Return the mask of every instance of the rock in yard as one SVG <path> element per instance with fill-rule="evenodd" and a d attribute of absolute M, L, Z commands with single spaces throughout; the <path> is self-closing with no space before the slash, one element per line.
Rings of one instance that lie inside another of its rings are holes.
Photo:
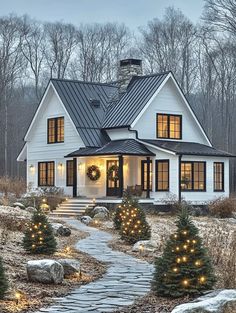
<path fill-rule="evenodd" d="M 171 313 L 227 313 L 232 313 L 236 312 L 236 290 L 234 289 L 229 289 L 227 290 L 217 290 L 201 297 L 200 297 L 193 302 L 182 304 L 176 307 Z"/>
<path fill-rule="evenodd" d="M 108 219 L 108 215 L 106 213 L 102 212 L 95 214 L 93 218 L 99 220 L 103 221 Z"/>
<path fill-rule="evenodd" d="M 38 210 L 34 207 L 27 207 L 25 210 L 30 213 L 33 213 L 37 211 Z"/>
<path fill-rule="evenodd" d="M 85 225 L 89 225 L 92 221 L 92 218 L 89 216 L 82 216 L 80 219 L 82 223 L 87 224 Z"/>
<path fill-rule="evenodd" d="M 62 224 L 58 223 L 51 223 L 51 225 L 53 229 L 54 235 L 57 236 L 70 236 L 71 234 L 71 230 L 67 227 Z"/>
<path fill-rule="evenodd" d="M 19 202 L 15 202 L 13 205 L 13 207 L 19 207 L 19 208 L 24 210 L 25 208 L 24 204 L 23 204 Z"/>
<path fill-rule="evenodd" d="M 109 211 L 106 207 L 102 206 L 97 206 L 93 209 L 93 213 L 94 215 L 100 213 L 104 213 L 108 218 L 109 216 Z"/>
<path fill-rule="evenodd" d="M 136 252 L 140 252 L 142 251 L 144 253 L 154 252 L 156 250 L 156 246 L 154 242 L 150 240 L 144 240 L 136 242 L 133 246 L 132 251 Z"/>
<path fill-rule="evenodd" d="M 71 275 L 77 272 L 79 272 L 80 268 L 80 263 L 75 259 L 60 259 L 56 261 L 61 264 L 63 266 L 64 270 L 64 275 L 66 276 Z"/>
<path fill-rule="evenodd" d="M 59 263 L 53 260 L 47 259 L 41 259 L 43 260 L 38 260 L 28 261 L 27 266 L 27 274 L 29 281 L 38 282 L 46 284 L 58 284 L 62 283 L 64 276 L 64 271 L 63 266 Z"/>

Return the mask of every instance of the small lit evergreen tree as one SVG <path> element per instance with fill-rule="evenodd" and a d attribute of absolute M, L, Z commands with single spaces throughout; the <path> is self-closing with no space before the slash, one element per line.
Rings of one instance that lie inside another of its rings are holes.
<path fill-rule="evenodd" d="M 194 225 L 188 214 L 187 210 L 183 209 L 176 222 L 177 228 L 177 232 L 173 234 L 167 242 L 163 255 L 155 261 L 155 269 L 153 287 L 157 294 L 164 296 L 180 297 L 187 294 L 191 295 L 196 294 L 200 294 L 204 291 L 212 288 L 215 282 L 215 278 L 210 260 L 198 234 L 198 230 Z"/>
<path fill-rule="evenodd" d="M 115 212 L 113 221 L 114 227 L 115 229 L 120 230 L 122 225 L 122 222 L 130 208 L 133 207 L 137 207 L 138 205 L 138 201 L 131 196 L 126 190 L 124 193 L 124 195 L 121 206 L 120 204 Z"/>
<path fill-rule="evenodd" d="M 150 227 L 147 222 L 145 214 L 143 210 L 138 204 L 138 202 L 130 197 L 127 196 L 124 200 L 122 204 L 121 209 L 122 214 L 121 221 L 122 221 L 120 231 L 121 239 L 122 239 L 131 244 L 141 240 L 146 240 L 150 239 L 151 235 Z"/>
<path fill-rule="evenodd" d="M 8 283 L 6 278 L 4 269 L 2 259 L 0 256 L 0 299 L 3 299 L 6 292 L 8 288 Z"/>
<path fill-rule="evenodd" d="M 25 232 L 23 240 L 23 246 L 26 251 L 32 254 L 53 254 L 56 250 L 57 244 L 54 236 L 52 227 L 50 223 L 48 221 L 47 216 L 40 211 L 36 211 L 38 212 L 35 212 L 30 223 Z"/>

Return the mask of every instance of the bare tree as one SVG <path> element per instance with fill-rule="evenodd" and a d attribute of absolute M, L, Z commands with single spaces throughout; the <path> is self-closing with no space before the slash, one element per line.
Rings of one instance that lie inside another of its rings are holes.
<path fill-rule="evenodd" d="M 41 98 L 42 88 L 42 76 L 44 69 L 45 63 L 45 50 L 46 44 L 44 28 L 40 23 L 25 16 L 23 20 L 23 27 L 22 29 L 23 33 L 22 52 L 26 60 L 27 60 L 28 70 L 30 74 L 29 76 L 33 75 L 35 90 L 35 94 L 37 99 Z"/>
<path fill-rule="evenodd" d="M 162 20 L 156 19 L 149 22 L 147 27 L 140 29 L 141 33 L 141 43 L 139 46 L 143 59 L 145 59 L 147 64 L 147 72 L 153 73 L 154 72 L 162 72 L 170 70 L 176 75 L 182 87 L 188 96 L 193 88 L 196 65 L 194 55 L 194 43 L 196 39 L 196 29 L 192 23 L 186 18 L 180 10 L 177 10 L 172 7 L 168 7 Z"/>
<path fill-rule="evenodd" d="M 46 62 L 50 72 L 50 77 L 60 78 L 64 78 L 65 76 L 68 65 L 73 55 L 73 53 L 78 41 L 77 31 L 75 27 L 71 24 L 66 24 L 58 22 L 56 23 L 46 23 L 44 26 L 46 37 L 47 44 L 45 52 Z"/>
<path fill-rule="evenodd" d="M 4 119 L 1 120 L 4 126 L 4 174 L 7 175 L 8 173 L 8 107 L 11 97 L 13 88 L 14 88 L 16 81 L 20 74 L 22 70 L 23 65 L 23 61 L 21 52 L 22 36 L 21 30 L 22 26 L 22 20 L 14 16 L 0 18 L 0 107 L 4 113 Z"/>
<path fill-rule="evenodd" d="M 109 81 L 116 78 L 117 63 L 120 57 L 125 54 L 128 49 L 131 36 L 127 27 L 122 24 L 120 25 L 116 23 L 106 23 L 108 24 L 103 24 L 81 25 L 78 32 L 78 44 L 76 52 L 76 56 L 70 68 L 70 76 L 87 81 Z"/>
<path fill-rule="evenodd" d="M 203 16 L 203 19 L 214 28 L 218 30 L 223 30 L 235 35 L 236 33 L 236 4 L 235 0 L 205 0 L 205 12 Z"/>

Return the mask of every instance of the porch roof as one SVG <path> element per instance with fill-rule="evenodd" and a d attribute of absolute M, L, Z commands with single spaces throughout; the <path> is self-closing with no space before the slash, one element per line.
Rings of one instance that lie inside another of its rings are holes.
<path fill-rule="evenodd" d="M 82 148 L 79 149 L 65 156 L 66 157 L 86 156 L 117 155 L 126 155 L 147 156 L 154 156 L 155 154 L 150 151 L 149 150 L 145 145 L 139 142 L 134 139 L 127 139 L 123 140 L 117 140 L 111 141 L 99 148 L 88 147 Z"/>
<path fill-rule="evenodd" d="M 236 156 L 232 154 L 221 150 L 219 150 L 213 147 L 202 144 L 191 142 L 172 141 L 162 140 L 156 140 L 142 139 L 141 138 L 142 142 L 147 143 L 154 146 L 168 150 L 177 154 L 178 155 L 192 155 L 205 156 L 226 157 L 234 157 Z"/>

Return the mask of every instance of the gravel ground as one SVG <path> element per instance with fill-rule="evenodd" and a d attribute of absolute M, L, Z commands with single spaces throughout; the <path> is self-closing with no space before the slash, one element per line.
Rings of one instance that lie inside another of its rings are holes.
<path fill-rule="evenodd" d="M 0 301 L 0 312 L 2 313 L 21 312 L 19 313 L 30 312 L 53 302 L 53 297 L 60 297 L 66 295 L 71 290 L 79 286 L 99 278 L 105 273 L 106 269 L 105 265 L 84 253 L 76 251 L 72 249 L 69 254 L 65 252 L 65 247 L 73 247 L 78 240 L 85 238 L 87 234 L 78 230 L 72 229 L 72 235 L 69 237 L 57 237 L 58 247 L 58 251 L 54 256 L 39 255 L 33 256 L 25 253 L 21 245 L 23 234 L 21 231 L 8 231 L 7 241 L 5 245 L 0 244 L 0 252 L 3 259 L 10 288 L 5 301 Z M 75 278 L 65 279 L 61 285 L 47 285 L 36 283 L 32 283 L 27 281 L 25 266 L 28 260 L 47 258 L 54 259 L 63 258 L 61 257 L 78 259 L 81 264 L 82 274 L 82 279 Z M 19 305 L 16 305 L 14 297 L 16 291 L 20 291 L 24 294 L 24 298 Z M 5 217 L 5 210 L 1 210 L 0 206 L 0 219 Z M 24 219 L 30 218 L 30 214 L 23 213 Z M 12 216 L 18 215 L 15 210 L 14 208 Z M 0 223 L 0 240 L 2 229 Z"/>

